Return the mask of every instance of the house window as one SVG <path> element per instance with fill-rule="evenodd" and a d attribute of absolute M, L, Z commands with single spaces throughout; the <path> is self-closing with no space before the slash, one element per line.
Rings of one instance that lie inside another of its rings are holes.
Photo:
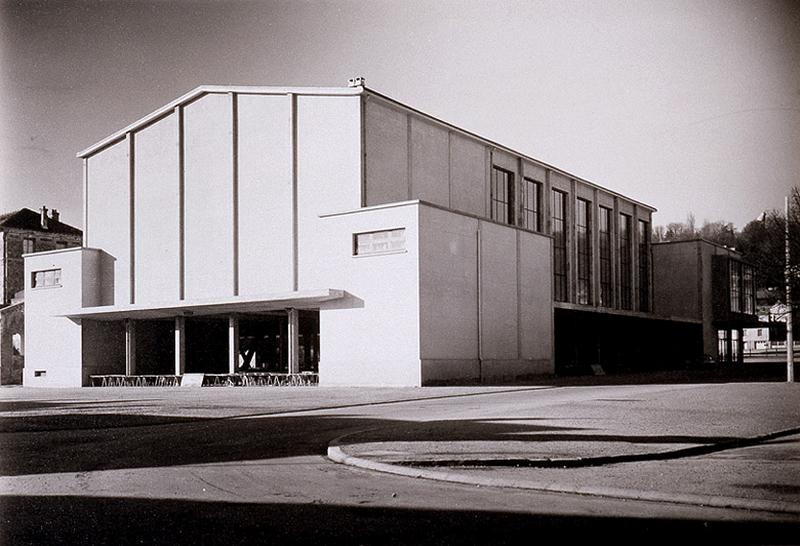
<path fill-rule="evenodd" d="M 582 304 L 590 304 L 591 298 L 591 205 L 588 201 L 581 199 L 577 199 L 576 206 L 576 219 L 577 267 L 577 303 Z"/>
<path fill-rule="evenodd" d="M 731 312 L 742 312 L 741 297 L 741 291 L 742 275 L 741 268 L 742 264 L 739 262 L 731 260 L 729 263 L 730 297 L 730 308 Z"/>
<path fill-rule="evenodd" d="M 524 178 L 523 205 L 524 227 L 531 230 L 537 231 L 541 231 L 541 201 L 542 183 L 528 178 Z"/>
<path fill-rule="evenodd" d="M 62 241 L 56 241 L 55 246 L 56 249 L 65 249 L 69 247 L 69 243 Z"/>
<path fill-rule="evenodd" d="M 35 238 L 23 238 L 23 249 L 21 253 L 26 254 L 35 252 Z"/>
<path fill-rule="evenodd" d="M 755 314 L 755 299 L 754 297 L 755 293 L 753 269 L 750 265 L 742 264 L 743 286 L 743 297 L 744 313 L 749 314 Z"/>
<path fill-rule="evenodd" d="M 599 256 L 600 278 L 600 298 L 599 305 L 605 307 L 613 307 L 612 282 L 612 250 L 611 209 L 601 206 L 599 209 L 599 216 L 598 220 L 599 230 Z"/>
<path fill-rule="evenodd" d="M 61 286 L 61 269 L 53 269 L 49 270 L 36 271 L 32 273 L 31 286 L 33 288 L 40 288 Z"/>
<path fill-rule="evenodd" d="M 499 222 L 511 224 L 514 224 L 514 192 L 513 173 L 497 167 L 493 167 L 492 171 L 491 192 L 490 198 L 491 204 L 490 214 L 492 219 Z"/>
<path fill-rule="evenodd" d="M 638 220 L 638 233 L 639 241 L 638 248 L 639 270 L 639 311 L 649 311 L 650 307 L 650 271 L 649 248 L 650 233 L 648 221 Z"/>
<path fill-rule="evenodd" d="M 353 254 L 358 256 L 369 255 L 377 255 L 404 252 L 406 248 L 405 228 L 396 228 L 398 229 L 385 230 L 363 233 L 354 234 L 353 245 Z"/>
<path fill-rule="evenodd" d="M 619 242 L 620 272 L 619 276 L 620 308 L 628 310 L 632 309 L 632 249 L 631 226 L 631 216 L 624 214 L 620 214 L 619 221 Z"/>
<path fill-rule="evenodd" d="M 554 278 L 554 300 L 564 302 L 568 301 L 567 294 L 567 276 L 566 225 L 566 193 L 556 190 L 552 190 L 551 195 L 551 214 L 554 255 L 554 262 L 553 266 Z"/>

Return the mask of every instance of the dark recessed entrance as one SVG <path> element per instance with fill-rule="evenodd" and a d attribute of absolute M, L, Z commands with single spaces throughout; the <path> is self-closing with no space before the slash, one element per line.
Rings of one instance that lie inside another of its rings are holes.
<path fill-rule="evenodd" d="M 222 318 L 192 318 L 186 320 L 186 356 L 185 373 L 226 373 L 228 369 L 228 321 L 226 317 Z"/>
<path fill-rule="evenodd" d="M 245 372 L 249 371 L 287 373 L 289 368 L 288 316 L 284 311 L 272 314 L 252 315 L 244 316 L 239 319 L 239 362 L 237 371 Z M 299 362 L 299 371 L 317 372 L 319 361 L 319 310 L 300 310 L 298 314 Z"/>

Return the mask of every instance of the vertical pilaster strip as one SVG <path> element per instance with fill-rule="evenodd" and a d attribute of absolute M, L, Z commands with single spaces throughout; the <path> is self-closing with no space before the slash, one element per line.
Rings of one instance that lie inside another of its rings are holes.
<path fill-rule="evenodd" d="M 367 158 L 366 141 L 367 137 L 366 116 L 366 104 L 368 97 L 366 94 L 362 93 L 360 97 L 360 120 L 361 152 L 360 156 L 361 180 L 361 207 L 367 207 L 367 171 L 366 166 Z"/>
<path fill-rule="evenodd" d="M 523 206 L 525 187 L 525 166 L 522 158 L 518 158 L 517 163 L 517 174 L 515 175 L 514 186 L 514 213 L 515 217 L 514 225 L 522 227 L 526 227 L 525 222 Z"/>
<path fill-rule="evenodd" d="M 521 296 L 522 298 L 521 285 L 522 281 L 521 276 L 521 233 L 519 230 L 515 230 L 516 246 L 516 302 L 517 342 L 517 360 L 522 359 L 522 352 L 521 348 L 522 342 L 522 325 Z"/>
<path fill-rule="evenodd" d="M 593 191 L 593 201 L 590 208 L 591 240 L 591 261 L 592 297 L 591 304 L 597 308 L 600 303 L 600 262 L 599 215 L 600 211 L 599 206 L 599 192 L 596 187 Z"/>
<path fill-rule="evenodd" d="M 228 334 L 228 372 L 231 374 L 235 373 L 238 367 L 239 347 L 239 321 L 237 316 L 233 315 L 228 317 L 229 321 Z"/>
<path fill-rule="evenodd" d="M 406 113 L 405 115 L 406 121 L 406 142 L 407 152 L 406 156 L 407 164 L 407 195 L 408 201 L 412 199 L 414 194 L 413 189 L 412 160 L 412 118 L 410 114 Z"/>
<path fill-rule="evenodd" d="M 492 214 L 491 189 L 491 181 L 493 158 L 493 149 L 488 146 L 484 146 L 485 151 L 484 155 L 485 167 L 484 194 L 484 212 L 483 216 L 490 219 Z"/>
<path fill-rule="evenodd" d="M 135 234 L 135 137 L 133 132 L 129 132 L 125 135 L 128 147 L 129 190 L 129 224 L 128 228 L 129 232 L 129 303 L 131 304 L 135 303 L 135 241 L 136 243 Z"/>
<path fill-rule="evenodd" d="M 175 107 L 176 122 L 177 128 L 176 133 L 176 137 L 178 160 L 178 200 L 179 204 L 178 219 L 178 258 L 179 262 L 178 281 L 178 296 L 180 300 L 185 300 L 185 157 L 184 134 L 184 116 L 183 107 L 179 105 Z"/>
<path fill-rule="evenodd" d="M 292 374 L 296 374 L 300 372 L 299 365 L 299 318 L 297 309 L 288 307 L 287 311 L 288 319 L 287 324 L 288 330 L 287 334 L 288 344 L 288 372 Z"/>
<path fill-rule="evenodd" d="M 174 340 L 175 346 L 174 350 L 175 362 L 175 375 L 179 376 L 183 375 L 185 371 L 186 355 L 186 338 L 185 317 L 181 316 L 175 317 Z"/>
<path fill-rule="evenodd" d="M 84 157 L 82 161 L 83 197 L 83 229 L 82 246 L 85 248 L 90 246 L 88 240 L 88 214 L 89 216 L 88 207 L 88 158 Z"/>
<path fill-rule="evenodd" d="M 640 311 L 640 296 L 641 286 L 639 276 L 639 239 L 638 206 L 634 204 L 631 222 L 631 238 L 632 242 L 631 257 L 631 262 L 632 270 L 631 274 L 633 293 L 632 310 Z"/>
<path fill-rule="evenodd" d="M 482 321 L 483 315 L 482 292 L 482 253 L 481 248 L 482 244 L 481 225 L 481 221 L 477 219 L 476 242 L 476 251 L 477 283 L 476 289 L 477 299 L 477 345 L 478 367 L 478 378 L 479 384 L 482 380 L 483 341 L 483 328 Z"/>
<path fill-rule="evenodd" d="M 552 199 L 551 172 L 548 168 L 545 171 L 545 176 L 542 200 L 542 210 L 544 218 L 542 220 L 542 229 L 545 234 L 552 235 L 551 203 Z"/>
<path fill-rule="evenodd" d="M 618 309 L 621 307 L 621 294 L 620 261 L 619 246 L 620 242 L 619 235 L 619 201 L 618 197 L 614 197 L 613 209 L 611 226 L 612 230 L 612 263 L 612 294 L 613 306 Z"/>
<path fill-rule="evenodd" d="M 448 170 L 447 174 L 448 194 L 448 207 L 453 209 L 452 196 L 452 131 L 448 130 L 447 135 L 447 139 L 448 143 L 447 148 L 448 153 L 447 162 Z"/>
<path fill-rule="evenodd" d="M 232 163 L 231 167 L 232 185 L 232 277 L 233 284 L 232 291 L 234 296 L 239 296 L 239 199 L 238 174 L 238 95 L 232 91 L 229 95 L 231 100 L 231 151 Z"/>
<path fill-rule="evenodd" d="M 131 319 L 125 319 L 125 374 L 131 376 L 136 374 L 136 347 L 135 322 Z"/>
<path fill-rule="evenodd" d="M 297 95 L 290 92 L 290 120 L 291 160 L 292 192 L 292 255 L 293 267 L 292 271 L 293 279 L 293 291 L 299 290 L 299 267 L 298 220 L 298 148 Z"/>
<path fill-rule="evenodd" d="M 577 267 L 577 221 L 577 184 L 575 180 L 571 178 L 570 183 L 570 193 L 566 207 L 567 215 L 566 230 L 567 234 L 568 256 L 568 269 L 567 290 L 569 301 L 574 303 L 577 302 L 577 278 L 578 274 Z"/>

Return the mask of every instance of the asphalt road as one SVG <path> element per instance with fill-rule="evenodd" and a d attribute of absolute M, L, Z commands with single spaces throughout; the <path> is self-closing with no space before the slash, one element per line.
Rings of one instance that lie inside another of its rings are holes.
<path fill-rule="evenodd" d="M 325 458 L 326 449 L 336 438 L 373 431 L 438 430 L 417 441 L 506 446 L 524 441 L 532 449 L 552 435 L 586 452 L 610 440 L 626 445 L 659 442 L 671 444 L 742 437 L 800 426 L 800 387 L 782 384 L 718 384 L 714 385 L 633 385 L 574 387 L 368 389 L 280 388 L 31 390 L 19 388 L 0 388 L 0 543 L 5 544 L 193 544 L 296 543 L 401 544 L 529 543 L 535 540 L 576 540 L 591 535 L 625 543 L 672 543 L 683 540 L 723 543 L 800 543 L 800 518 L 797 514 L 712 508 L 666 502 L 647 502 L 422 480 L 367 471 L 336 464 Z M 702 457 L 575 469 L 476 469 L 472 472 L 621 486 L 795 501 L 800 497 L 800 455 L 797 437 L 790 436 L 777 441 Z"/>

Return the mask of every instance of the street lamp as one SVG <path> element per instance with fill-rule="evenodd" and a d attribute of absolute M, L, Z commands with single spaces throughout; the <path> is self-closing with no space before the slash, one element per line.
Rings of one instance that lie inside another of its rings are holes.
<path fill-rule="evenodd" d="M 792 269 L 790 263 L 790 231 L 789 227 L 790 219 L 790 204 L 789 197 L 785 196 L 785 274 L 786 294 L 787 316 L 786 325 L 787 331 L 786 335 L 787 359 L 787 382 L 794 382 L 794 362 L 793 339 L 793 316 L 791 292 Z"/>

